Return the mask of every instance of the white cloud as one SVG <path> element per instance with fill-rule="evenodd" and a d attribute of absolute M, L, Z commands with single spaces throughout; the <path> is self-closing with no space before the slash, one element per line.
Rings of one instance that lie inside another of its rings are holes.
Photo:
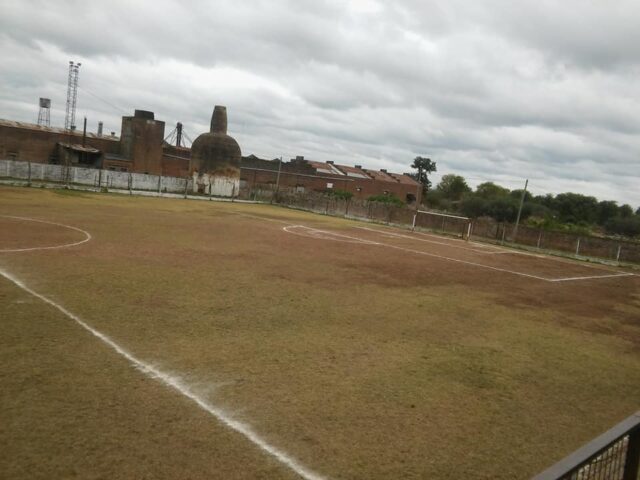
<path fill-rule="evenodd" d="M 191 136 L 207 129 L 213 104 L 227 104 L 231 129 L 244 151 L 266 157 L 304 155 L 308 157 L 406 172 L 414 155 L 428 155 L 437 162 L 441 174 L 455 172 L 468 177 L 471 185 L 492 179 L 516 189 L 528 176 L 534 193 L 573 191 L 640 205 L 640 88 L 637 81 L 640 71 L 640 4 L 635 1 L 600 2 L 535 0 L 470 2 L 461 0 L 350 1 L 257 0 L 246 2 L 111 1 L 100 5 L 93 2 L 4 0 L 0 20 L 0 47 L 3 52 L 3 67 L 0 73 L 0 117 L 35 122 L 38 96 L 49 96 L 53 102 L 52 123 L 63 123 L 68 59 L 81 62 L 78 116 L 86 115 L 92 128 L 102 119 L 107 131 L 120 129 L 120 117 L 138 108 L 152 110 L 167 123 L 167 132 L 179 120 Z"/>

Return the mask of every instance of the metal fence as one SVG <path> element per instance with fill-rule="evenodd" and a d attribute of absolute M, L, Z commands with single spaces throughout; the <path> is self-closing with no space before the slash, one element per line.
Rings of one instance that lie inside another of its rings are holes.
<path fill-rule="evenodd" d="M 533 480 L 639 480 L 640 448 L 640 412 L 637 412 L 606 432 L 546 470 L 533 478 Z"/>

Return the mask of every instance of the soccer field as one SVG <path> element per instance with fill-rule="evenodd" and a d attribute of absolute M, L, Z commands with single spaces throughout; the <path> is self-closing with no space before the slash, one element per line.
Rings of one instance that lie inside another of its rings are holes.
<path fill-rule="evenodd" d="M 261 205 L 1 187 L 0 192 L 0 478 L 167 478 L 450 479 L 529 478 L 638 409 L 640 396 L 640 277 L 633 271 L 548 257 L 433 235 Z"/>

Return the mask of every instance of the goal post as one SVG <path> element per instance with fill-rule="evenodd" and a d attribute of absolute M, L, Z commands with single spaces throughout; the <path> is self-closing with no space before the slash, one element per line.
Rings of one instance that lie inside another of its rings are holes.
<path fill-rule="evenodd" d="M 435 232 L 439 232 L 451 235 L 468 240 L 471 233 L 471 219 L 467 217 L 428 211 L 422 210 L 417 210 L 413 218 L 412 230 L 419 229 L 425 229 Z"/>

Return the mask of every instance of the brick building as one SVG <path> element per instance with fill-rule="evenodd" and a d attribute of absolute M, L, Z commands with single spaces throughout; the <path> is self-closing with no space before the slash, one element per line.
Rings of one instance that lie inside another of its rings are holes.
<path fill-rule="evenodd" d="M 184 178 L 192 175 L 190 148 L 169 145 L 165 140 L 165 122 L 154 119 L 154 113 L 136 109 L 134 115 L 123 117 L 120 138 L 113 132 L 109 135 L 88 132 L 74 131 L 0 119 L 0 158 L 41 163 L 66 164 L 126 172 L 144 173 Z M 408 203 L 413 203 L 421 192 L 420 185 L 410 177 L 381 170 L 377 171 L 355 166 L 339 165 L 330 161 L 322 162 L 307 160 L 300 156 L 280 164 L 280 160 L 265 160 L 252 155 L 241 158 L 240 165 L 240 189 L 281 191 L 289 193 L 322 192 L 329 190 L 343 190 L 352 193 L 355 198 L 365 199 L 371 196 L 385 194 L 394 195 Z"/>
<path fill-rule="evenodd" d="M 366 199 L 371 196 L 384 194 L 393 195 L 408 203 L 414 203 L 417 198 L 420 202 L 421 191 L 420 184 L 410 177 L 403 174 L 390 173 L 383 169 L 378 171 L 363 168 L 359 165 L 351 166 L 336 164 L 332 161 L 322 162 L 306 160 L 301 155 L 281 164 L 279 160 L 264 160 L 252 155 L 243 158 L 241 172 L 241 188 L 276 190 L 289 193 L 304 193 L 308 191 L 323 192 L 330 190 L 340 190 L 352 193 L 355 198 Z"/>

